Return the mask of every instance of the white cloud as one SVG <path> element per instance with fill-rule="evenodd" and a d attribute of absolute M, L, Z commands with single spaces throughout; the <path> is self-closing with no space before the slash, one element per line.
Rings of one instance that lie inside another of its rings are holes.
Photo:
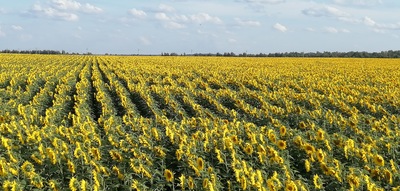
<path fill-rule="evenodd" d="M 239 18 L 235 18 L 235 21 L 241 26 L 251 26 L 256 27 L 261 26 L 261 23 L 258 21 L 247 20 L 243 20 Z"/>
<path fill-rule="evenodd" d="M 324 30 L 325 32 L 332 33 L 349 33 L 351 32 L 347 29 L 338 29 L 334 27 L 325 27 Z"/>
<path fill-rule="evenodd" d="M 175 10 L 175 8 L 171 6 L 163 4 L 160 4 L 158 8 L 159 8 L 160 11 L 165 12 L 174 12 Z"/>
<path fill-rule="evenodd" d="M 170 19 L 166 14 L 166 13 L 159 12 L 161 13 L 157 13 L 156 12 L 155 17 L 157 20 L 165 21 L 169 21 Z"/>
<path fill-rule="evenodd" d="M 61 10 L 78 10 L 81 6 L 82 5 L 78 2 L 69 0 L 52 0 L 51 2 L 53 7 L 56 9 Z"/>
<path fill-rule="evenodd" d="M 374 31 L 380 33 L 384 33 L 386 29 L 387 30 L 400 30 L 400 22 L 396 23 L 390 23 L 386 24 L 382 23 L 378 23 L 371 18 L 366 16 L 367 17 L 364 17 L 362 22 L 367 26 L 372 27 Z"/>
<path fill-rule="evenodd" d="M 154 15 L 155 19 L 160 21 L 163 22 L 163 26 L 166 28 L 171 29 L 179 29 L 186 28 L 185 24 L 189 23 L 191 22 L 200 24 L 208 22 L 209 23 L 219 24 L 223 22 L 217 17 L 210 16 L 209 14 L 205 13 L 201 13 L 189 15 L 181 15 L 177 14 L 167 15 L 167 13 L 163 12 L 159 12 Z"/>
<path fill-rule="evenodd" d="M 28 12 L 34 16 L 39 17 L 46 17 L 51 18 L 68 21 L 75 21 L 79 19 L 79 17 L 75 14 L 74 13 L 62 12 L 53 8 L 49 7 L 42 7 L 41 5 L 37 4 L 36 4 L 31 8 L 32 9 Z"/>
<path fill-rule="evenodd" d="M 197 23 L 201 23 L 210 22 L 216 24 L 220 24 L 222 23 L 221 19 L 217 17 L 213 17 L 206 13 L 199 13 L 197 14 L 192 15 L 191 14 L 190 19 L 193 21 Z"/>
<path fill-rule="evenodd" d="M 253 3 L 268 4 L 274 4 L 283 3 L 286 1 L 284 0 L 243 0 L 244 2 Z"/>
<path fill-rule="evenodd" d="M 368 6 L 372 6 L 380 4 L 384 3 L 383 2 L 382 0 L 333 0 L 334 3 L 345 5 L 351 5 Z"/>
<path fill-rule="evenodd" d="M 88 13 L 99 13 L 103 11 L 102 9 L 91 4 L 87 3 L 83 5 L 80 3 L 76 1 L 70 0 L 52 0 L 51 2 L 51 6 L 58 10 L 75 11 L 80 11 Z"/>
<path fill-rule="evenodd" d="M 23 30 L 23 27 L 17 25 L 13 25 L 10 27 L 14 30 L 19 31 Z"/>
<path fill-rule="evenodd" d="M 185 25 L 172 21 L 171 21 L 164 23 L 164 24 L 163 26 L 168 29 L 180 29 L 185 28 Z"/>
<path fill-rule="evenodd" d="M 84 6 L 83 5 L 81 9 L 83 12 L 90 13 L 99 13 L 103 12 L 103 9 L 100 8 L 95 6 L 88 3 L 87 2 Z"/>
<path fill-rule="evenodd" d="M 147 16 L 146 12 L 142 11 L 144 10 L 139 10 L 134 8 L 134 9 L 129 10 L 129 13 L 134 16 L 134 17 L 143 19 L 144 18 Z"/>
<path fill-rule="evenodd" d="M 363 22 L 364 24 L 368 26 L 372 26 L 376 25 L 376 22 L 370 18 L 368 17 L 364 17 Z"/>
<path fill-rule="evenodd" d="M 70 21 L 74 21 L 79 20 L 78 12 L 85 13 L 91 13 L 89 14 L 95 13 L 95 14 L 103 12 L 104 11 L 100 8 L 88 3 L 82 5 L 82 4 L 76 1 L 70 0 L 51 0 L 45 5 L 47 6 L 43 6 L 40 4 L 34 4 L 30 10 L 28 10 L 27 15 L 29 15 L 35 17 L 43 17 L 61 20 Z"/>
<path fill-rule="evenodd" d="M 279 23 L 275 23 L 277 24 L 273 25 L 273 28 L 281 32 L 286 32 L 287 31 L 287 27 L 286 27 L 283 25 Z"/>
<path fill-rule="evenodd" d="M 335 17 L 339 18 L 344 17 L 349 17 L 350 15 L 349 13 L 342 11 L 334 7 L 330 6 L 325 6 L 321 7 L 315 7 L 307 9 L 302 10 L 302 12 L 304 15 L 318 17 Z"/>

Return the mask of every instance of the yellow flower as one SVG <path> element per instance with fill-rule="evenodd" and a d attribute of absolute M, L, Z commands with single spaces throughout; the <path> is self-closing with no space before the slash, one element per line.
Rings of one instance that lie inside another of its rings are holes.
<path fill-rule="evenodd" d="M 77 179 L 74 177 L 73 176 L 70 180 L 69 185 L 69 189 L 70 187 L 71 191 L 76 191 L 77 190 L 76 186 L 77 182 Z"/>
<path fill-rule="evenodd" d="M 48 156 L 49 157 L 51 162 L 53 165 L 56 164 L 57 160 L 57 158 L 53 150 L 54 149 L 48 148 L 46 148 L 46 152 Z"/>
<path fill-rule="evenodd" d="M 21 167 L 22 170 L 25 176 L 31 177 L 34 173 L 35 174 L 34 170 L 35 170 L 33 165 L 28 161 L 25 161 Z"/>
<path fill-rule="evenodd" d="M 315 149 L 314 146 L 308 143 L 304 145 L 303 148 L 306 152 L 307 154 L 311 154 L 314 153 Z"/>
<path fill-rule="evenodd" d="M 74 174 L 75 172 L 75 166 L 73 162 L 68 159 L 67 163 L 69 171 Z"/>
<path fill-rule="evenodd" d="M 304 121 L 302 121 L 299 123 L 299 127 L 302 129 L 306 128 L 307 125 L 306 124 Z"/>
<path fill-rule="evenodd" d="M 268 138 L 271 142 L 275 143 L 276 141 L 276 136 L 273 130 L 271 129 L 269 129 L 268 132 Z"/>
<path fill-rule="evenodd" d="M 185 177 L 183 174 L 179 177 L 181 189 L 184 190 L 185 188 Z"/>
<path fill-rule="evenodd" d="M 55 180 L 50 180 L 48 184 L 49 184 L 49 186 L 53 191 L 57 191 L 58 189 L 57 190 L 57 185 Z"/>
<path fill-rule="evenodd" d="M 324 134 L 325 136 L 325 131 L 320 128 L 319 128 L 317 132 L 317 140 L 320 141 L 321 141 L 325 140 Z"/>
<path fill-rule="evenodd" d="M 286 182 L 285 191 L 297 191 L 298 189 L 295 183 L 296 182 L 294 182 L 290 180 L 289 180 Z"/>
<path fill-rule="evenodd" d="M 168 169 L 165 169 L 164 174 L 164 176 L 168 182 L 173 182 L 174 178 L 174 176 L 172 172 Z"/>
<path fill-rule="evenodd" d="M 391 172 L 387 169 L 385 169 L 383 173 L 384 173 L 384 176 L 388 183 L 391 185 L 393 184 L 393 176 Z"/>
<path fill-rule="evenodd" d="M 96 159 L 94 160 L 100 160 L 101 159 L 101 155 L 98 148 L 91 148 L 90 151 L 91 155 Z"/>
<path fill-rule="evenodd" d="M 302 136 L 297 135 L 294 139 L 294 144 L 301 147 L 302 145 L 303 147 L 303 141 L 301 137 Z"/>
<path fill-rule="evenodd" d="M 87 186 L 87 182 L 85 180 L 81 180 L 80 186 L 81 190 L 82 191 L 86 191 Z"/>
<path fill-rule="evenodd" d="M 313 177 L 314 188 L 315 187 L 317 189 L 322 189 L 322 181 L 316 173 Z"/>
<path fill-rule="evenodd" d="M 305 162 L 305 166 L 306 172 L 309 172 L 311 167 L 310 163 L 308 159 L 306 159 Z"/>
<path fill-rule="evenodd" d="M 324 161 L 325 155 L 324 151 L 321 150 L 323 149 L 318 149 L 317 153 L 316 153 L 318 161 L 320 162 Z"/>
<path fill-rule="evenodd" d="M 194 189 L 195 185 L 193 178 L 190 176 L 189 175 L 188 184 L 189 189 Z"/>
<path fill-rule="evenodd" d="M 351 187 L 356 189 L 357 188 L 360 186 L 360 182 L 358 177 L 356 175 L 352 174 L 347 176 L 347 180 L 350 186 Z"/>
<path fill-rule="evenodd" d="M 246 176 L 241 176 L 240 180 L 241 188 L 244 190 L 246 190 L 247 186 L 247 181 L 245 177 Z"/>
<path fill-rule="evenodd" d="M 325 162 L 321 162 L 320 165 L 320 167 L 323 172 L 323 173 L 327 175 L 331 173 L 331 169 L 329 168 Z"/>
<path fill-rule="evenodd" d="M 197 169 L 201 171 L 202 170 L 204 169 L 204 163 L 203 159 L 199 157 L 199 159 L 198 157 L 196 161 L 197 167 Z"/>
<path fill-rule="evenodd" d="M 231 141 L 235 144 L 238 144 L 239 142 L 239 140 L 237 136 L 236 135 L 232 135 L 231 137 Z"/>
<path fill-rule="evenodd" d="M 280 139 L 277 143 L 278 148 L 282 150 L 286 149 L 287 145 L 286 146 L 286 141 L 281 140 Z"/>
<path fill-rule="evenodd" d="M 251 155 L 253 152 L 253 148 L 251 144 L 247 143 L 246 144 L 246 145 L 244 149 L 244 150 L 247 155 Z"/>
<path fill-rule="evenodd" d="M 373 160 L 375 164 L 380 166 L 384 166 L 384 162 L 385 162 L 382 156 L 378 154 L 375 154 L 374 159 Z"/>
<path fill-rule="evenodd" d="M 180 161 L 182 159 L 182 155 L 185 153 L 180 149 L 179 149 L 177 150 L 176 150 L 175 154 L 178 161 Z"/>
<path fill-rule="evenodd" d="M 280 130 L 280 135 L 281 137 L 285 136 L 287 132 L 286 127 L 282 125 L 279 130 Z"/>

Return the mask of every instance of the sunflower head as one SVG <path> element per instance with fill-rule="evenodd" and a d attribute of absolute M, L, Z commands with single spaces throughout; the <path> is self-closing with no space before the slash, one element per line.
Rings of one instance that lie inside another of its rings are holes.
<path fill-rule="evenodd" d="M 251 155 L 253 152 L 253 148 L 251 144 L 247 143 L 244 149 L 244 151 L 247 155 Z"/>
<path fill-rule="evenodd" d="M 323 135 L 325 135 L 325 131 L 320 128 L 317 132 L 317 139 L 318 141 L 322 141 L 325 140 L 325 136 Z"/>
<path fill-rule="evenodd" d="M 285 136 L 287 132 L 287 131 L 286 127 L 282 125 L 279 130 L 280 130 L 280 134 L 281 136 Z"/>
<path fill-rule="evenodd" d="M 197 167 L 197 169 L 202 170 L 204 169 L 204 163 L 203 159 L 199 157 L 199 159 L 198 157 L 196 161 Z"/>
<path fill-rule="evenodd" d="M 286 146 L 286 141 L 281 140 L 280 139 L 277 143 L 278 148 L 282 150 L 286 149 L 287 145 Z"/>
<path fill-rule="evenodd" d="M 285 191 L 297 191 L 298 189 L 295 183 L 296 182 L 294 182 L 291 180 L 290 180 L 286 182 Z"/>
<path fill-rule="evenodd" d="M 323 149 L 318 149 L 317 153 L 316 153 L 318 161 L 320 162 L 324 161 L 325 155 L 324 151 L 321 150 Z"/>
<path fill-rule="evenodd" d="M 307 154 L 312 154 L 315 150 L 314 146 L 310 144 L 306 144 L 305 146 L 304 144 L 304 150 L 305 150 Z"/>
<path fill-rule="evenodd" d="M 193 178 L 190 176 L 189 175 L 188 181 L 188 185 L 189 189 L 194 189 L 195 185 Z"/>
<path fill-rule="evenodd" d="M 374 156 L 374 163 L 379 166 L 384 166 L 384 162 L 385 162 L 383 157 L 381 155 L 377 154 Z"/>
<path fill-rule="evenodd" d="M 168 182 L 173 182 L 174 178 L 174 176 L 172 172 L 173 171 L 171 171 L 168 169 L 167 168 L 164 172 L 164 176 Z"/>

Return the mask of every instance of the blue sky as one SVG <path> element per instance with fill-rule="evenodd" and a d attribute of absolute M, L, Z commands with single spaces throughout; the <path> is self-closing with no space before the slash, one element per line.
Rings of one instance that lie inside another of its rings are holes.
<path fill-rule="evenodd" d="M 116 1 L 104 0 L 56 0 L 12 1 L 0 0 L 0 49 L 16 49 L 20 50 L 43 49 L 64 50 L 70 52 L 84 52 L 89 51 L 93 53 L 156 54 L 163 52 L 190 53 L 243 52 L 254 53 L 289 52 L 293 51 L 304 52 L 327 51 L 365 51 L 400 50 L 400 0 L 394 0 L 209 0 L 151 0 L 143 1 L 121 0 Z"/>

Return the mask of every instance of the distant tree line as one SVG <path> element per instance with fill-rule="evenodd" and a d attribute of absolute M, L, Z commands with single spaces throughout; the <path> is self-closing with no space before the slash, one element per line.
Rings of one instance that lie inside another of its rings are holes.
<path fill-rule="evenodd" d="M 400 50 L 388 50 L 390 51 L 372 52 L 360 51 L 338 52 L 330 52 L 326 51 L 322 52 L 316 51 L 318 52 L 306 52 L 308 53 L 300 52 L 295 52 L 273 53 L 265 53 L 251 54 L 244 52 L 245 53 L 236 54 L 232 52 L 218 53 L 205 53 L 183 54 L 180 55 L 176 53 L 162 53 L 161 56 L 206 56 L 229 57 L 332 57 L 355 58 L 400 58 Z"/>
<path fill-rule="evenodd" d="M 326 51 L 322 52 L 316 51 L 318 52 L 294 52 L 272 53 L 263 53 L 253 54 L 245 52 L 244 53 L 236 54 L 232 52 L 219 53 L 201 53 L 185 54 L 187 53 L 180 54 L 172 52 L 173 53 L 167 53 L 165 52 L 161 53 L 161 56 L 203 56 L 226 57 L 332 57 L 355 58 L 400 58 L 400 50 L 387 50 L 389 51 L 373 52 L 360 51 L 338 52 L 332 52 Z M 74 52 L 70 53 L 63 50 L 62 51 L 54 50 L 12 50 L 6 49 L 0 51 L 0 53 L 25 54 L 60 54 L 77 55 L 81 54 L 86 55 L 93 55 L 89 52 L 85 53 L 76 53 Z M 105 53 L 105 55 L 113 55 Z M 133 55 L 139 55 L 137 54 L 130 54 Z M 112 54 L 117 55 L 119 54 Z"/>
<path fill-rule="evenodd" d="M 63 50 L 62 51 L 54 50 L 14 50 L 4 49 L 6 50 L 1 50 L 0 53 L 20 54 L 56 54 L 54 55 L 61 54 L 67 54 L 74 55 L 78 55 L 81 53 L 74 53 L 76 52 L 69 53 Z M 93 53 L 88 52 L 86 53 L 82 53 L 85 55 L 90 55 Z"/>

